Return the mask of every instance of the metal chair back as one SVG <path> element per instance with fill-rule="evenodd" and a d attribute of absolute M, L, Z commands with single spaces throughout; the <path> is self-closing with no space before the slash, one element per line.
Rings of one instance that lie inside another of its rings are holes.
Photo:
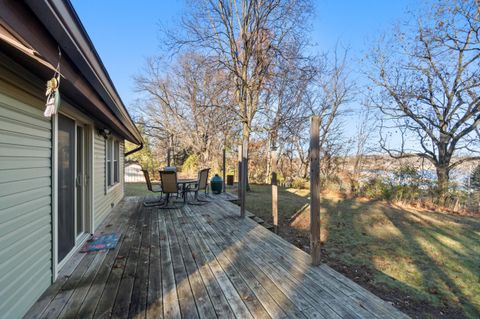
<path fill-rule="evenodd" d="M 153 192 L 153 189 L 152 184 L 150 179 L 148 170 L 142 170 L 142 171 L 144 175 L 147 186 L 147 189 L 152 192 Z"/>
<path fill-rule="evenodd" d="M 198 190 L 203 190 L 207 188 L 208 182 L 208 176 L 210 168 L 206 168 L 199 171 L 198 176 Z"/>
<path fill-rule="evenodd" d="M 177 181 L 177 173 L 174 171 L 160 171 L 160 176 L 162 191 L 165 193 L 176 193 L 179 191 Z"/>

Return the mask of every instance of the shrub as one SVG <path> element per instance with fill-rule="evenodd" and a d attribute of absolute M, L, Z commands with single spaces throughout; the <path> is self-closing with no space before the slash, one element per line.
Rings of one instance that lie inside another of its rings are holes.
<path fill-rule="evenodd" d="M 364 184 L 361 189 L 361 194 L 369 198 L 376 199 L 390 199 L 392 196 L 391 188 L 389 184 L 383 179 L 379 177 L 373 177 Z"/>
<path fill-rule="evenodd" d="M 189 156 L 188 157 L 184 162 L 182 166 L 182 171 L 185 172 L 196 172 L 198 169 L 198 156 L 194 154 L 193 154 Z"/>
<path fill-rule="evenodd" d="M 322 176 L 320 181 L 321 185 L 321 189 L 323 190 L 326 190 L 334 192 L 342 192 L 342 181 L 336 176 L 332 176 L 334 177 L 326 178 L 322 178 Z"/>
<path fill-rule="evenodd" d="M 394 185 L 396 186 L 392 186 L 393 200 L 411 203 L 419 200 L 421 193 L 420 188 L 416 185 Z"/>
<path fill-rule="evenodd" d="M 474 189 L 479 190 L 480 190 L 480 165 L 477 165 L 475 169 L 473 171 L 470 176 L 470 181 L 467 186 L 467 187 L 469 186 Z"/>
<path fill-rule="evenodd" d="M 416 168 L 415 167 L 408 164 L 404 165 L 403 165 L 399 168 L 393 172 L 394 177 L 397 184 L 404 185 L 416 185 L 420 182 L 421 177 Z"/>
<path fill-rule="evenodd" d="M 307 179 L 301 178 L 295 178 L 292 182 L 291 187 L 299 189 L 305 189 L 309 188 L 309 182 Z"/>

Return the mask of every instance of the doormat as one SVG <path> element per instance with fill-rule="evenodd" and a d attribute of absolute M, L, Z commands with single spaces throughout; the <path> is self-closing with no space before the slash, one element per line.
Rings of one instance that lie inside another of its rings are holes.
<path fill-rule="evenodd" d="M 89 240 L 87 242 L 84 246 L 81 251 L 84 252 L 90 252 L 102 250 L 114 249 L 119 241 L 120 235 L 116 233 L 110 233 L 108 234 L 104 234 L 97 236 L 96 236 Z"/>

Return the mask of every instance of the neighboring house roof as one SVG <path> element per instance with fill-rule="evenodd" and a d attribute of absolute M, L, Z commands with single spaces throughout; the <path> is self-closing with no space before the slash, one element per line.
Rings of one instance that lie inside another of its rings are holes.
<path fill-rule="evenodd" d="M 106 115 L 101 117 L 101 121 L 109 124 L 115 132 L 134 143 L 139 145 L 143 143 L 142 136 L 132 120 L 116 89 L 78 16 L 69 0 L 25 0 L 25 2 L 56 43 L 62 52 L 62 60 L 66 61 L 67 66 L 61 69 L 68 83 L 65 88 L 70 95 L 77 97 L 80 90 L 81 101 L 89 100 L 91 106 L 86 108 L 96 115 Z M 41 30 L 33 30 L 32 26 L 26 26 L 25 16 L 7 14 L 6 22 L 14 31 L 18 32 L 19 37 L 31 45 L 32 49 L 31 57 L 37 60 L 44 60 L 54 66 L 58 59 L 58 53 L 56 54 L 52 43 L 38 38 L 43 35 Z M 5 0 L 0 0 L 0 7 L 17 9 L 23 5 Z M 22 50 L 24 54 L 29 54 L 29 50 Z M 91 88 L 87 87 L 85 80 Z M 0 14 L 0 22 L 3 15 Z"/>

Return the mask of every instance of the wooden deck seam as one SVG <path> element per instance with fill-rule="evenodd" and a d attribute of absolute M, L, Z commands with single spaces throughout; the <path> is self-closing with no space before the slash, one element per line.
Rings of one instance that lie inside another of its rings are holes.
<path fill-rule="evenodd" d="M 190 223 L 181 212 L 177 210 L 177 216 L 182 222 L 182 230 L 192 253 L 194 259 L 196 263 L 205 286 L 214 306 L 217 316 L 224 318 L 236 318 L 231 307 L 227 300 L 227 297 L 221 287 L 211 268 L 208 260 L 204 257 L 203 252 L 193 236 L 191 236 L 193 233 Z M 217 303 L 213 301 L 217 299 Z"/>
<path fill-rule="evenodd" d="M 164 317 L 181 317 L 181 313 L 176 286 L 175 278 L 172 261 L 169 240 L 165 221 L 165 217 L 163 213 L 159 213 L 159 227 L 160 245 L 162 260 L 161 264 L 162 270 L 162 292 Z"/>
<path fill-rule="evenodd" d="M 186 270 L 185 265 L 173 225 L 171 216 L 172 214 L 172 210 L 165 210 L 165 220 L 172 259 L 175 280 L 178 299 L 182 317 L 189 318 L 198 318 L 199 316 L 196 303 L 189 278 Z"/>
<path fill-rule="evenodd" d="M 234 284 L 230 279 L 209 247 L 203 240 L 200 236 L 194 236 L 196 241 L 201 248 L 202 252 L 212 268 L 213 273 L 216 279 L 219 284 L 236 315 L 242 318 L 251 318 L 252 316 L 249 309 L 246 304 L 241 295 Z M 193 233 L 198 233 L 197 225 L 192 224 L 192 229 Z"/>
<path fill-rule="evenodd" d="M 187 274 L 188 278 L 199 316 L 202 318 L 212 318 L 217 316 L 210 296 L 201 277 L 201 275 L 188 244 L 180 222 L 177 215 L 180 211 L 175 209 L 170 216 L 172 220 L 177 238 Z"/>
<path fill-rule="evenodd" d="M 42 295 L 36 303 L 32 306 L 24 317 L 25 318 L 41 318 L 42 315 L 50 305 L 63 286 L 68 280 L 72 274 L 77 268 L 80 263 L 87 254 L 81 253 L 76 253 L 69 261 L 60 271 L 58 275 L 57 279 Z M 113 220 L 116 216 L 112 215 L 106 218 L 102 225 L 106 225 Z M 117 208 L 120 210 L 125 204 L 124 202 L 121 202 Z"/>
<path fill-rule="evenodd" d="M 257 263 L 260 269 L 264 268 L 268 269 L 265 272 L 272 280 L 280 285 L 281 289 L 287 293 L 290 291 L 295 291 L 299 287 L 301 295 L 296 297 L 296 303 L 305 303 L 303 309 L 319 308 L 328 313 L 330 317 L 345 315 L 345 311 L 337 311 L 340 309 L 328 309 L 332 308 L 326 303 L 316 300 L 317 297 L 321 296 L 324 291 L 316 291 L 320 295 L 312 294 L 312 292 L 308 291 L 302 282 L 295 280 L 293 281 L 290 279 L 292 275 L 288 273 L 288 271 L 284 270 L 278 265 L 277 269 L 281 269 L 284 273 L 279 277 L 275 275 L 278 270 L 274 269 L 273 265 L 263 263 L 263 259 L 270 258 L 269 253 L 267 248 L 261 255 L 258 255 L 258 249 L 248 249 L 247 255 L 252 258 L 252 262 Z M 249 242 L 250 236 L 252 232 L 249 232 L 249 234 L 242 238 L 236 236 L 237 241 L 242 243 L 246 247 L 250 247 Z M 228 225 L 222 224 L 219 228 L 224 229 L 228 229 Z M 229 230 L 231 235 L 237 232 L 233 229 Z M 337 303 L 332 299 L 327 301 L 330 303 Z M 257 240 L 256 245 L 260 244 L 262 240 Z M 292 282 L 283 288 L 287 281 Z M 232 245 L 239 245 L 233 242 Z M 317 314 L 318 317 L 323 315 Z"/>
<path fill-rule="evenodd" d="M 286 282 L 282 282 L 282 279 L 287 280 L 290 282 L 285 289 L 286 291 L 296 291 L 298 286 L 301 291 L 301 296 L 297 302 L 303 303 L 306 299 L 310 301 L 304 306 L 307 309 L 320 307 L 325 312 L 329 313 L 329 317 L 334 317 L 335 313 L 340 316 L 348 318 L 347 312 L 343 309 L 344 306 L 338 303 L 335 299 L 330 297 L 326 303 L 315 298 L 321 298 L 321 296 L 326 293 L 323 289 L 319 290 L 315 286 L 313 292 L 311 286 L 305 286 L 309 283 L 302 284 L 304 278 L 297 279 L 295 275 L 291 273 L 291 269 L 284 269 L 282 265 L 278 263 L 279 259 L 272 259 L 268 255 L 272 253 L 271 247 L 266 247 L 266 244 L 262 238 L 252 238 L 254 231 L 250 230 L 245 238 L 241 238 L 237 235 L 237 241 L 241 242 L 248 247 L 248 253 L 254 262 L 258 264 L 260 268 L 269 269 L 268 275 L 271 276 L 273 281 L 279 282 L 280 286 L 287 284 Z M 225 228 L 229 226 L 225 224 L 224 219 L 217 219 L 215 223 L 220 223 L 220 228 Z M 273 277 L 279 271 L 282 273 L 283 277 Z M 232 229 L 230 235 L 236 236 L 237 230 Z M 261 256 L 259 254 L 259 247 L 265 247 Z M 255 246 L 251 245 L 252 240 L 255 240 Z M 237 225 L 237 229 L 241 229 L 242 226 Z M 268 259 L 268 263 L 264 262 Z M 331 306 L 335 304 L 335 308 Z M 254 228 L 258 230 L 257 226 Z M 309 297 L 305 299 L 306 295 Z M 302 277 L 304 274 L 300 274 Z"/>
<path fill-rule="evenodd" d="M 115 299 L 107 295 L 112 288 L 116 297 L 120 280 L 125 267 L 121 267 L 120 275 L 116 275 L 119 271 L 121 263 L 125 262 L 125 258 L 128 253 L 131 241 L 133 237 L 135 226 L 137 222 L 136 215 L 131 213 L 126 216 L 126 221 L 117 230 L 121 235 L 121 239 L 116 248 L 108 252 L 107 256 L 90 289 L 94 290 L 89 297 L 89 302 L 82 306 L 78 314 L 79 318 L 98 317 L 110 316 Z M 136 211 L 138 208 L 138 202 L 131 207 Z M 117 276 L 119 281 L 113 279 Z M 122 257 L 120 262 L 118 257 Z"/>
<path fill-rule="evenodd" d="M 287 300 L 295 304 L 291 294 L 292 290 L 287 289 L 289 288 L 284 289 L 282 285 L 278 286 L 278 283 L 289 279 L 285 277 L 279 278 L 278 276 L 276 279 L 272 272 L 267 271 L 261 264 L 258 264 L 258 259 L 257 261 L 252 258 L 252 255 L 244 250 L 245 246 L 241 246 L 245 244 L 242 239 L 238 238 L 238 243 L 231 242 L 227 245 L 236 246 L 236 249 L 240 254 L 245 255 L 246 260 L 251 261 L 250 266 L 255 265 L 257 271 L 256 273 L 260 272 L 264 274 L 276 288 L 280 290 Z M 299 310 L 300 312 L 307 309 L 311 309 L 312 305 L 309 303 L 304 303 L 303 297 L 298 295 L 294 298 L 298 300 L 296 301 L 305 304 Z M 223 237 L 221 232 L 216 230 L 211 226 L 211 232 L 217 232 L 217 237 Z M 319 313 L 315 314 L 311 311 L 310 315 L 318 317 L 324 317 Z M 281 304 L 277 304 L 281 307 L 285 307 L 285 301 Z M 221 229 L 228 229 L 225 224 Z M 229 235 L 233 233 L 229 230 Z M 227 241 L 229 236 L 225 236 Z M 290 293 L 290 295 L 284 295 Z"/>
<path fill-rule="evenodd" d="M 132 289 L 130 300 L 130 305 L 128 313 L 128 318 L 139 317 L 145 317 L 147 299 L 148 283 L 148 279 L 150 264 L 150 257 L 151 227 L 151 213 L 149 209 L 145 207 L 141 207 L 142 218 L 141 237 L 140 246 Z"/>
<path fill-rule="evenodd" d="M 200 234 L 206 243 L 217 259 L 227 275 L 232 281 L 237 291 L 248 307 L 254 317 L 261 316 L 269 316 L 267 311 L 262 302 L 258 298 L 254 288 L 250 286 L 241 273 L 236 265 L 229 258 L 225 251 L 219 247 L 217 245 L 209 236 L 205 231 L 200 223 L 195 223 L 198 229 Z M 236 275 L 240 275 L 240 278 Z"/>
<path fill-rule="evenodd" d="M 138 261 L 138 251 L 139 253 L 142 238 L 141 225 L 142 225 L 144 213 L 140 206 L 135 213 L 139 213 L 138 216 L 133 238 L 129 248 L 128 255 L 125 259 L 125 264 L 115 297 L 114 298 L 114 302 L 111 311 L 112 316 L 119 318 L 127 317 L 130 307 L 131 294 L 133 289 L 134 278 Z"/>
<path fill-rule="evenodd" d="M 58 279 L 42 296 L 30 310 L 25 318 L 93 318 L 161 318 L 165 317 L 190 318 L 347 318 L 355 319 L 377 318 L 408 318 L 408 316 L 326 265 L 311 267 L 309 255 L 248 218 L 241 220 L 238 206 L 225 200 L 225 195 L 202 206 L 187 205 L 180 208 L 163 210 L 156 207 L 145 208 L 142 204 L 143 198 L 125 198 L 105 220 L 97 233 L 117 231 L 122 237 L 114 250 L 92 254 L 75 254 L 62 270 L 65 276 Z"/>
<path fill-rule="evenodd" d="M 352 299 L 351 296 L 346 296 L 340 299 L 340 301 L 344 299 L 351 301 L 347 303 L 340 303 L 337 298 L 328 302 L 327 305 L 335 305 L 335 307 L 329 307 L 334 310 L 340 315 L 345 316 L 346 313 L 351 313 L 347 311 L 349 309 L 355 313 L 363 314 L 364 316 L 381 318 L 385 317 L 389 317 L 389 315 L 379 316 L 375 313 L 368 313 L 368 310 L 364 309 L 359 303 L 351 303 Z M 317 289 L 320 287 L 316 279 L 313 281 L 307 281 L 306 283 L 308 288 L 313 290 L 311 293 L 313 297 L 315 294 L 321 292 Z M 273 252 L 272 247 L 266 247 L 266 244 L 262 238 L 256 238 L 259 243 L 255 248 L 260 247 L 265 252 Z M 248 234 L 250 237 L 255 235 L 253 231 L 249 231 Z M 310 269 L 308 265 L 306 270 Z M 255 226 L 258 231 L 259 229 L 257 226 Z M 278 267 L 279 265 L 274 265 Z M 343 309 L 345 307 L 348 309 Z M 381 310 L 380 308 L 376 310 Z"/>
<path fill-rule="evenodd" d="M 283 313 L 280 317 L 302 317 L 301 310 L 297 309 L 296 311 L 291 309 L 297 307 L 292 303 L 293 308 L 287 309 L 283 309 L 281 305 L 276 302 L 276 298 L 271 294 L 273 288 L 277 288 L 272 281 L 267 282 L 274 286 L 265 287 L 263 286 L 267 284 L 266 280 L 271 280 L 264 276 L 262 281 L 262 278 L 259 274 L 259 272 L 263 273 L 262 269 L 258 267 L 255 268 L 255 273 L 252 269 L 251 264 L 250 267 L 243 261 L 239 257 L 233 260 L 229 257 L 234 265 L 239 269 L 239 273 L 243 276 L 254 292 L 255 292 L 256 287 L 254 287 L 258 284 L 262 287 L 276 305 Z M 230 250 L 235 253 L 239 253 L 239 249 L 234 249 L 230 244 L 226 247 L 224 242 L 222 245 L 223 238 L 219 243 L 218 236 L 216 241 L 220 248 L 226 251 Z M 255 279 L 253 281 L 244 276 L 247 276 Z M 279 317 L 276 313 L 274 314 L 270 313 L 272 316 Z M 288 299 L 279 289 L 278 291 L 287 299 Z M 210 231 L 209 236 L 213 235 Z M 261 303 L 265 306 L 265 302 Z M 192 216 L 193 219 L 197 217 Z M 287 315 L 288 312 L 291 315 Z M 239 265 L 235 265 L 236 263 Z"/>
<path fill-rule="evenodd" d="M 148 280 L 149 280 L 148 287 L 146 311 L 146 319 L 153 318 L 163 318 L 163 307 L 162 284 L 162 276 L 160 262 L 161 264 L 160 242 L 158 224 L 158 211 L 152 208 L 150 211 L 151 224 L 154 228 L 151 230 L 150 257 L 149 255 L 150 260 Z"/>
<path fill-rule="evenodd" d="M 60 314 L 58 318 L 74 318 L 81 307 L 87 295 L 93 281 L 100 268 L 101 267 L 97 267 L 102 263 L 106 256 L 108 252 L 99 252 L 95 254 L 95 258 L 85 273 L 86 277 L 87 278 L 83 277 L 85 282 L 80 283 L 80 288 L 76 288 L 73 292 L 71 297 Z M 87 284 L 87 286 L 83 287 L 84 284 Z M 78 298 L 77 295 L 81 295 Z M 70 304 L 73 303 L 73 305 Z"/>
<path fill-rule="evenodd" d="M 386 302 L 380 299 L 363 288 L 347 279 L 350 286 L 347 286 L 343 283 L 340 284 L 348 289 L 356 289 L 347 297 L 354 300 L 353 295 L 357 298 L 357 293 L 360 291 L 366 291 L 367 295 L 363 294 L 363 298 L 362 303 L 366 300 L 373 301 L 377 311 L 380 310 L 381 315 L 371 313 L 371 316 L 376 316 L 380 318 L 409 318 L 407 316 L 396 309 Z M 303 254 L 303 260 L 296 259 L 295 262 L 301 262 L 307 270 L 307 276 L 312 279 L 311 283 L 316 283 L 318 286 L 318 275 L 321 279 L 326 285 L 340 287 L 331 280 L 338 280 L 335 278 L 328 278 L 317 269 L 313 268 L 318 271 L 313 271 L 309 264 L 305 261 L 308 257 L 304 252 L 295 247 L 299 252 Z M 286 244 L 290 245 L 292 244 L 284 243 L 282 239 L 275 236 L 267 230 L 260 226 L 256 225 L 250 225 L 263 234 L 267 234 L 271 241 L 272 244 L 283 251 L 283 246 L 278 246 L 279 243 L 286 245 Z M 232 203 L 223 202 L 220 208 L 223 208 L 223 212 L 228 211 L 231 213 L 230 217 L 235 216 L 232 212 L 235 212 L 235 207 Z M 260 242 L 260 246 L 265 247 L 265 244 L 262 238 L 258 237 L 256 239 Z M 360 309 L 357 306 L 357 311 L 364 312 L 364 308 Z M 331 274 L 332 270 L 327 266 L 322 266 L 329 269 Z M 255 236 L 252 231 L 248 233 Z M 346 306 L 351 308 L 351 303 Z M 214 204 L 220 205 L 219 202 Z M 269 246 L 267 249 L 272 250 Z M 228 218 L 229 215 L 224 215 Z M 288 260 L 284 258 L 283 261 Z"/>

